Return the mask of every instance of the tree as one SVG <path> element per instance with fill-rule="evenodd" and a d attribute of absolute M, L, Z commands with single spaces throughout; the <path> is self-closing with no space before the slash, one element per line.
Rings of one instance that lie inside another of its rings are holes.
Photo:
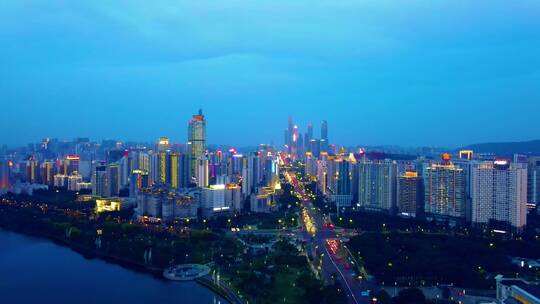
<path fill-rule="evenodd" d="M 395 303 L 398 304 L 422 304 L 426 303 L 426 299 L 423 293 L 420 289 L 416 288 L 408 288 L 410 289 L 405 289 L 399 292 L 399 294 L 395 299 Z"/>
<path fill-rule="evenodd" d="M 441 288 L 442 296 L 443 299 L 449 299 L 451 296 L 451 291 L 449 287 L 445 286 Z"/>
<path fill-rule="evenodd" d="M 383 290 L 380 291 L 372 293 L 371 297 L 377 299 L 377 303 L 382 304 L 394 304 L 394 302 L 390 295 L 389 295 L 387 291 Z"/>

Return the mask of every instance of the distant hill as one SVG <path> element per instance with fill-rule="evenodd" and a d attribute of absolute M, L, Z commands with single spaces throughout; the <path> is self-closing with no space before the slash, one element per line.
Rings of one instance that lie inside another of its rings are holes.
<path fill-rule="evenodd" d="M 493 153 L 499 155 L 510 155 L 515 153 L 522 154 L 533 154 L 540 155 L 540 140 L 532 140 L 534 141 L 518 142 L 511 142 L 493 143 L 489 143 L 475 144 L 464 147 L 463 149 L 472 150 L 476 153 Z"/>

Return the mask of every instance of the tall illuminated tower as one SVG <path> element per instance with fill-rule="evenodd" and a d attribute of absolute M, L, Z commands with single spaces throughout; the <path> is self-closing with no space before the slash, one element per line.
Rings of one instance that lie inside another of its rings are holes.
<path fill-rule="evenodd" d="M 298 153 L 299 142 L 300 138 L 299 133 L 298 126 L 294 125 L 293 128 L 292 133 L 292 137 L 290 149 L 290 153 L 293 157 L 297 157 Z"/>
<path fill-rule="evenodd" d="M 285 144 L 287 148 L 286 151 L 287 153 L 292 154 L 292 151 L 294 142 L 293 138 L 294 134 L 294 124 L 292 116 L 289 116 L 288 121 L 288 126 L 286 130 L 285 131 L 285 140 L 284 144 Z"/>
<path fill-rule="evenodd" d="M 321 150 L 327 152 L 328 150 L 329 141 L 328 138 L 328 124 L 326 120 L 323 120 L 321 124 Z"/>
<path fill-rule="evenodd" d="M 307 126 L 307 132 L 305 133 L 304 140 L 304 151 L 307 152 L 312 152 L 310 149 L 310 143 L 313 138 L 313 127 L 312 123 L 309 123 Z"/>
<path fill-rule="evenodd" d="M 190 170 L 190 178 L 194 178 L 196 176 L 197 166 L 197 159 L 203 156 L 205 152 L 206 148 L 206 122 L 205 117 L 200 109 L 198 114 L 193 116 L 189 122 L 188 129 L 188 150 Z"/>

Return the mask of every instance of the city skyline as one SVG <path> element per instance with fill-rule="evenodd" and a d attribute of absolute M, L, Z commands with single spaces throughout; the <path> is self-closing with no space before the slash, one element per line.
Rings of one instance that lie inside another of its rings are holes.
<path fill-rule="evenodd" d="M 536 38 L 540 32 L 539 3 L 533 0 L 514 3 L 487 1 L 465 2 L 457 5 L 452 1 L 415 1 L 404 7 L 386 1 L 333 3 L 326 1 L 261 4 L 239 1 L 225 5 L 206 2 L 179 2 L 170 10 L 168 5 L 149 7 L 144 1 L 127 6 L 83 1 L 50 4 L 46 8 L 37 1 L 21 2 L 8 0 L 1 3 L 0 42 L 8 47 L 1 49 L 0 94 L 4 110 L 0 113 L 0 127 L 4 130 L 16 128 L 18 132 L 3 132 L 0 141 L 13 146 L 39 140 L 43 137 L 73 138 L 79 136 L 145 141 L 168 135 L 173 141 L 183 141 L 185 117 L 202 107 L 210 120 L 208 142 L 248 146 L 282 139 L 281 123 L 291 114 L 303 130 L 307 123 L 328 120 L 333 130 L 332 141 L 347 145 L 458 146 L 481 142 L 533 140 L 537 138 L 540 123 L 531 109 L 537 105 L 540 62 L 537 55 L 540 45 Z M 19 20 L 31 20 L 23 25 Z"/>
<path fill-rule="evenodd" d="M 395 148 L 412 149 L 423 148 L 446 149 L 456 151 L 471 145 L 477 145 L 497 143 L 500 144 L 510 144 L 535 142 L 539 139 L 524 140 L 520 141 L 516 140 L 511 140 L 495 142 L 482 141 L 465 145 L 454 146 L 448 145 L 418 145 L 406 144 L 402 145 L 394 144 L 373 144 L 357 143 L 345 144 L 333 141 L 328 138 L 329 131 L 328 122 L 326 119 L 320 121 L 320 124 L 314 128 L 314 124 L 311 119 L 304 127 L 296 124 L 292 116 L 288 116 L 289 124 L 284 130 L 286 138 L 276 140 L 262 141 L 255 143 L 243 145 L 239 145 L 229 142 L 210 142 L 206 139 L 204 145 L 210 149 L 215 149 L 221 147 L 231 147 L 243 149 L 248 149 L 259 146 L 271 144 L 275 147 L 287 150 L 290 143 L 286 137 L 293 135 L 289 134 L 289 128 L 296 130 L 297 140 L 303 141 L 302 148 L 309 146 L 309 141 L 312 139 L 324 142 L 328 145 L 333 145 L 336 147 L 356 147 Z M 156 138 L 148 139 L 128 139 L 108 136 L 110 137 L 97 138 L 88 136 L 77 135 L 72 137 L 46 136 L 36 136 L 36 141 L 24 142 L 11 145 L 0 141 L 0 145 L 5 145 L 10 149 L 23 147 L 29 144 L 38 144 L 45 140 L 55 139 L 61 142 L 68 142 L 79 139 L 86 139 L 97 143 L 107 141 L 115 140 L 120 143 L 137 144 L 147 144 L 152 147 L 166 138 L 167 144 L 179 144 L 189 148 L 191 142 L 189 138 L 190 130 L 187 136 L 176 134 L 169 136 L 169 134 L 162 134 Z M 194 118 L 187 120 L 186 126 L 189 128 Z M 206 138 L 206 120 L 203 115 L 205 125 L 204 129 L 205 137 Z M 192 116 L 195 117 L 201 114 L 202 109 L 199 109 L 199 114 Z M 314 132 L 314 129 L 318 130 Z"/>
<path fill-rule="evenodd" d="M 411 0 L 402 3 L 390 0 L 226 0 L 127 0 L 1 0 L 0 5 L 0 226 L 0 279 L 0 291 L 4 303 L 129 303 L 332 304 L 417 304 L 540 303 L 540 0 Z"/>

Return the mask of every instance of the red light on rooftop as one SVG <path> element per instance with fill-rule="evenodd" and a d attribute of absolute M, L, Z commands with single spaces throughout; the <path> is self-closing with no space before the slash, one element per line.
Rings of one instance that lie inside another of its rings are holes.
<path fill-rule="evenodd" d="M 449 162 L 451 159 L 451 155 L 448 153 L 444 153 L 443 155 L 442 153 L 441 159 L 446 162 Z"/>
<path fill-rule="evenodd" d="M 204 121 L 204 116 L 202 115 L 194 115 L 193 117 L 193 121 Z"/>

